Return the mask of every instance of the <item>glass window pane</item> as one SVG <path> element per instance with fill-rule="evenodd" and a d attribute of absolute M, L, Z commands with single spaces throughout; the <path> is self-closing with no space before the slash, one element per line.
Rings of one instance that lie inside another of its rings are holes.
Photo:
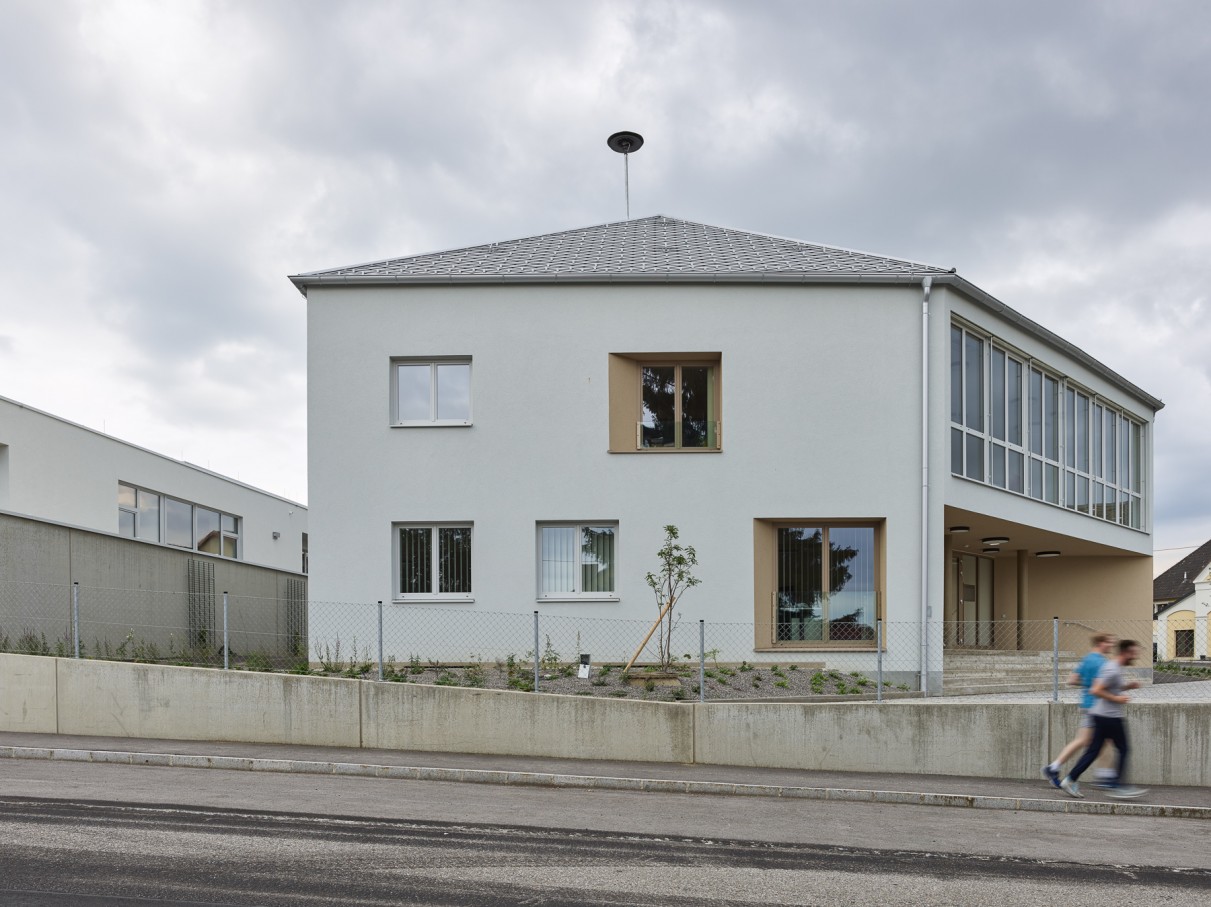
<path fill-rule="evenodd" d="M 967 434 L 965 439 L 966 453 L 966 477 L 980 481 L 985 481 L 983 451 L 984 453 L 984 441 L 982 437 L 972 434 Z"/>
<path fill-rule="evenodd" d="M 613 527 L 586 527 L 581 528 L 581 565 L 582 581 L 581 588 L 583 592 L 603 594 L 614 592 L 614 543 L 615 531 Z"/>
<path fill-rule="evenodd" d="M 1121 525 L 1130 525 L 1130 494 L 1126 491 L 1119 491 L 1119 503 L 1118 519 Z"/>
<path fill-rule="evenodd" d="M 1020 361 L 1010 358 L 1008 362 L 1007 395 L 1007 439 L 1011 444 L 1022 446 L 1022 380 L 1023 366 Z"/>
<path fill-rule="evenodd" d="M 471 590 L 471 527 L 443 527 L 438 529 L 439 539 L 439 563 L 440 574 L 439 591 L 443 593 L 470 594 Z"/>
<path fill-rule="evenodd" d="M 1029 447 L 1031 453 L 1042 454 L 1043 450 L 1042 374 L 1032 369 L 1029 378 L 1030 385 L 1029 412 Z"/>
<path fill-rule="evenodd" d="M 1142 459 L 1142 427 L 1136 423 L 1130 423 L 1131 439 L 1131 468 L 1130 489 L 1136 492 L 1141 491 Z"/>
<path fill-rule="evenodd" d="M 1006 418 L 1005 405 L 1005 353 L 1001 350 L 992 348 L 991 355 L 990 396 L 992 431 L 993 437 L 999 440 L 1005 440 Z"/>
<path fill-rule="evenodd" d="M 238 532 L 237 523 L 237 517 L 223 513 L 221 523 L 222 532 L 234 534 Z"/>
<path fill-rule="evenodd" d="M 130 511 L 122 510 L 119 513 L 119 535 L 129 538 L 135 538 L 135 513 Z"/>
<path fill-rule="evenodd" d="M 644 366 L 642 370 L 642 447 L 670 447 L 676 445 L 676 366 Z"/>
<path fill-rule="evenodd" d="M 1092 412 L 1092 423 L 1093 437 L 1090 451 L 1093 475 L 1100 478 L 1103 474 L 1103 407 L 1095 403 Z"/>
<path fill-rule="evenodd" d="M 1095 482 L 1092 484 L 1091 503 L 1091 509 L 1093 515 L 1100 518 L 1104 517 L 1103 495 L 1104 487 L 1101 482 Z"/>
<path fill-rule="evenodd" d="M 874 640 L 876 608 L 874 527 L 832 527 L 828 530 L 827 563 L 826 574 L 828 585 L 827 610 L 829 640 Z"/>
<path fill-rule="evenodd" d="M 1089 398 L 1081 394 L 1076 394 L 1075 433 L 1076 465 L 1079 470 L 1085 472 L 1089 472 L 1089 447 L 1088 440 Z"/>
<path fill-rule="evenodd" d="M 200 507 L 195 507 L 197 550 L 205 552 L 219 554 L 221 550 L 221 542 L 220 521 L 218 512 Z"/>
<path fill-rule="evenodd" d="M 466 363 L 437 364 L 437 420 L 470 421 L 470 365 Z"/>
<path fill-rule="evenodd" d="M 1065 406 L 1063 422 L 1065 429 L 1065 453 L 1064 460 L 1065 464 L 1071 467 L 1075 467 L 1076 447 L 1076 420 L 1075 391 L 1068 387 L 1065 391 Z"/>
<path fill-rule="evenodd" d="M 168 544 L 186 548 L 193 548 L 193 508 L 190 504 L 166 497 L 164 501 L 165 521 L 165 540 Z"/>
<path fill-rule="evenodd" d="M 1119 485 L 1123 487 L 1129 487 L 1130 483 L 1130 435 L 1129 431 L 1130 423 L 1124 419 L 1120 419 L 1117 425 L 1119 433 Z"/>
<path fill-rule="evenodd" d="M 134 487 L 119 483 L 118 489 L 118 506 L 133 510 L 136 506 L 136 491 Z"/>
<path fill-rule="evenodd" d="M 951 330 L 951 421 L 957 424 L 963 424 L 963 381 L 962 358 L 962 329 L 952 325 Z"/>
<path fill-rule="evenodd" d="M 540 533 L 540 594 L 544 596 L 573 593 L 577 591 L 576 582 L 576 527 L 543 527 Z"/>
<path fill-rule="evenodd" d="M 230 558 L 237 558 L 238 539 L 230 536 L 223 536 L 222 541 L 222 556 Z"/>
<path fill-rule="evenodd" d="M 1076 484 L 1076 503 L 1078 511 L 1087 514 L 1090 512 L 1089 501 L 1089 479 L 1082 477 L 1077 477 Z"/>
<path fill-rule="evenodd" d="M 823 529 L 815 527 L 792 527 L 778 529 L 777 600 L 777 640 L 782 641 L 805 640 L 822 640 L 824 615 L 823 606 L 824 593 L 822 563 Z"/>
<path fill-rule="evenodd" d="M 682 447 L 708 447 L 708 438 L 711 433 L 709 424 L 712 420 L 713 386 L 712 375 L 713 369 L 708 366 L 681 366 Z"/>
<path fill-rule="evenodd" d="M 999 487 L 1004 488 L 1006 484 L 1005 458 L 1006 452 L 1004 447 L 997 444 L 993 444 L 990 449 L 991 461 L 992 483 Z"/>
<path fill-rule="evenodd" d="M 1131 520 L 1130 525 L 1134 528 L 1138 529 L 1142 528 L 1142 504 L 1140 496 L 1132 496 L 1131 503 Z"/>
<path fill-rule="evenodd" d="M 1042 461 L 1031 457 L 1030 462 L 1030 483 L 1029 494 L 1033 498 L 1042 500 L 1043 495 L 1043 488 Z"/>
<path fill-rule="evenodd" d="M 1108 483 L 1113 483 L 1117 481 L 1116 455 L 1117 447 L 1117 437 L 1116 432 L 1117 414 L 1109 410 L 1105 410 L 1104 431 L 1105 478 Z"/>
<path fill-rule="evenodd" d="M 963 432 L 959 429 L 952 428 L 951 433 L 951 470 L 954 475 L 964 475 Z"/>
<path fill-rule="evenodd" d="M 1055 504 L 1059 503 L 1059 468 L 1051 464 L 1046 464 L 1044 472 L 1044 498 L 1047 502 Z"/>
<path fill-rule="evenodd" d="M 1056 379 L 1049 377 L 1044 377 L 1044 391 L 1045 395 L 1044 406 L 1045 419 L 1044 426 L 1045 455 L 1050 460 L 1059 460 L 1059 385 Z"/>
<path fill-rule="evenodd" d="M 1064 505 L 1069 509 L 1076 509 L 1076 478 L 1075 473 L 1066 470 L 1064 474 L 1065 481 Z"/>
<path fill-rule="evenodd" d="M 1024 459 L 1023 454 L 1013 451 L 1008 452 L 1007 475 L 1007 488 L 1018 493 L 1024 493 L 1024 468 L 1023 470 Z"/>
<path fill-rule="evenodd" d="M 397 420 L 401 422 L 410 421 L 431 421 L 433 417 L 432 412 L 431 387 L 432 367 L 428 364 L 402 364 L 397 366 Z"/>
<path fill-rule="evenodd" d="M 965 337 L 965 360 L 964 367 L 965 411 L 967 427 L 980 431 L 984 428 L 983 419 L 984 415 L 983 356 L 983 341 L 967 333 Z"/>
<path fill-rule="evenodd" d="M 160 541 L 160 496 L 141 490 L 137 491 L 137 506 L 138 510 L 137 523 L 137 538 L 156 542 Z"/>
<path fill-rule="evenodd" d="M 432 530 L 427 527 L 406 527 L 400 529 L 400 581 L 402 594 L 420 594 L 432 592 Z"/>

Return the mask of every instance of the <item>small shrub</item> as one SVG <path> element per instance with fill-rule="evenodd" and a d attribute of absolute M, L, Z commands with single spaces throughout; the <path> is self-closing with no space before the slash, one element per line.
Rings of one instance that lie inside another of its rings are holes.
<path fill-rule="evenodd" d="M 463 682 L 465 686 L 476 688 L 483 688 L 486 684 L 486 673 L 481 661 L 476 657 L 466 667 L 463 672 Z"/>
<path fill-rule="evenodd" d="M 738 669 L 741 672 L 749 672 L 753 670 L 753 666 L 748 664 L 746 660 L 742 660 L 742 662 Z"/>
<path fill-rule="evenodd" d="M 648 679 L 650 680 L 645 681 L 643 685 L 644 690 L 649 693 L 654 692 L 656 688 L 655 680 Z"/>
<path fill-rule="evenodd" d="M 245 659 L 245 668 L 250 671 L 265 672 L 273 671 L 273 665 L 270 656 L 262 650 L 256 650 L 248 655 Z"/>
<path fill-rule="evenodd" d="M 775 688 L 776 687 L 785 689 L 789 687 L 788 681 L 784 680 L 779 680 L 774 683 Z"/>

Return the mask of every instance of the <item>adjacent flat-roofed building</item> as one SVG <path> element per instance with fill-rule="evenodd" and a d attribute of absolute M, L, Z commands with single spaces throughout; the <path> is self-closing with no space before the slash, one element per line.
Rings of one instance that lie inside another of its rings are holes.
<path fill-rule="evenodd" d="M 204 640 L 213 645 L 220 630 L 218 598 L 224 591 L 240 600 L 237 624 L 241 634 L 232 649 L 279 651 L 293 632 L 296 650 L 305 618 L 307 535 L 307 507 L 200 467 L 146 449 L 5 398 L 0 398 L 0 634 L 12 641 L 32 631 L 59 640 L 69 615 L 67 589 L 79 584 L 87 648 L 129 636 L 153 642 L 166 654 L 169 637 L 178 650 Z"/>
<path fill-rule="evenodd" d="M 703 583 L 686 601 L 688 618 L 752 625 L 751 641 L 719 656 L 733 660 L 827 661 L 829 651 L 873 653 L 876 620 L 888 621 L 887 669 L 936 686 L 945 648 L 1019 648 L 1020 634 L 997 623 L 1060 617 L 1147 620 L 1151 578 L 1152 422 L 1162 403 L 1084 352 L 945 268 L 658 216 L 291 277 L 308 302 L 312 620 L 323 617 L 319 602 L 381 599 L 410 607 L 459 609 L 469 627 L 478 612 L 528 612 L 651 620 L 655 612 L 645 578 L 669 522 L 697 549 Z M 1086 631 L 1078 627 L 1068 646 L 1082 648 Z"/>

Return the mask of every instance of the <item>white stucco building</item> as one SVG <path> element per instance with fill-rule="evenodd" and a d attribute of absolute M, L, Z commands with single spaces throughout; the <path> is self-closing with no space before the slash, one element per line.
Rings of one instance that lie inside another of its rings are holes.
<path fill-rule="evenodd" d="M 163 648 L 170 634 L 178 644 L 216 637 L 222 592 L 243 600 L 237 614 L 241 649 L 280 650 L 288 633 L 305 636 L 307 509 L 303 505 L 196 466 L 146 449 L 5 398 L 0 398 L 0 633 L 11 639 L 36 631 L 57 638 L 68 615 L 69 589 L 79 586 L 92 638 L 99 645 L 131 634 Z"/>
<path fill-rule="evenodd" d="M 944 647 L 1015 648 L 1019 635 L 996 632 L 996 622 L 1074 617 L 1150 617 L 1152 421 L 1162 403 L 1093 358 L 944 268 L 661 217 L 652 217 L 494 244 L 297 275 L 291 279 L 307 298 L 312 619 L 322 617 L 323 602 L 384 600 L 405 607 L 461 609 L 470 623 L 478 612 L 541 612 L 651 620 L 655 611 L 644 578 L 669 522 L 698 550 L 700 565 L 689 618 L 752 625 L 752 641 L 724 657 L 785 661 L 873 651 L 876 619 L 907 629 L 886 654 L 900 671 L 938 674 Z"/>

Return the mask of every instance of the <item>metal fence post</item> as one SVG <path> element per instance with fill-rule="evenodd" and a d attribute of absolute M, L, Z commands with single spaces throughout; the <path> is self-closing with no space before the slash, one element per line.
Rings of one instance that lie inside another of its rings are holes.
<path fill-rule="evenodd" d="M 378 631 L 378 680 L 383 682 L 384 676 L 383 647 L 383 603 L 380 599 L 377 603 Z"/>
<path fill-rule="evenodd" d="M 72 626 L 74 658 L 80 659 L 79 614 L 79 582 L 73 582 L 72 591 Z"/>
<path fill-rule="evenodd" d="M 876 622 L 877 671 L 877 675 L 876 702 L 882 702 L 883 697 L 882 693 L 883 681 L 883 658 L 884 630 L 883 621 L 880 617 Z"/>
<path fill-rule="evenodd" d="M 534 648 L 534 692 L 538 692 L 539 688 L 540 655 L 539 648 L 539 613 L 537 609 L 533 612 Z"/>
<path fill-rule="evenodd" d="M 705 621 L 700 618 L 700 657 L 699 688 L 699 701 L 704 703 L 705 699 Z"/>
<path fill-rule="evenodd" d="M 1059 616 L 1053 618 L 1053 702 L 1059 702 Z"/>
<path fill-rule="evenodd" d="M 228 592 L 224 590 L 223 595 L 223 666 L 225 670 L 229 669 L 229 636 L 228 613 Z"/>

